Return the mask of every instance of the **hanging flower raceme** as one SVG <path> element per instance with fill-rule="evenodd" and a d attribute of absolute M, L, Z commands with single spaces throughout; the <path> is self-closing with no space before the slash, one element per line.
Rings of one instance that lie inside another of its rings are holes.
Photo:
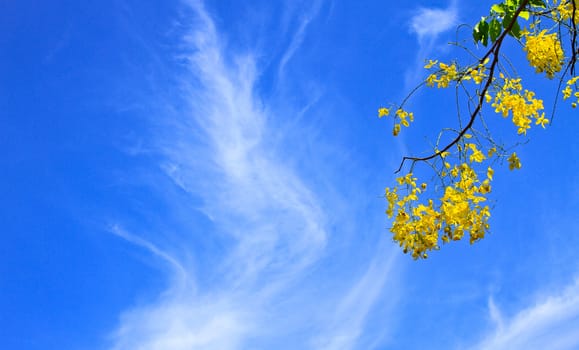
<path fill-rule="evenodd" d="M 438 65 L 439 70 L 436 72 L 428 76 L 426 80 L 426 85 L 430 87 L 434 86 L 436 84 L 437 88 L 445 88 L 449 86 L 451 82 L 455 80 L 459 77 L 459 73 L 457 68 L 456 63 L 448 64 L 441 62 L 431 60 L 423 68 L 430 69 L 436 65 Z"/>
<path fill-rule="evenodd" d="M 504 117 L 511 115 L 513 124 L 518 127 L 518 134 L 526 134 L 526 132 L 531 126 L 533 119 L 535 120 L 535 124 L 545 127 L 549 120 L 545 118 L 543 110 L 543 101 L 535 98 L 535 93 L 528 90 L 523 90 L 521 79 L 510 79 L 506 78 L 501 74 L 500 78 L 504 80 L 502 88 L 497 92 L 493 99 L 490 94 L 487 95 L 486 102 L 492 102 L 492 107 L 495 108 L 495 112 L 500 114 Z"/>
<path fill-rule="evenodd" d="M 394 116 L 395 124 L 393 128 L 393 135 L 396 136 L 400 133 L 401 126 L 409 127 L 410 123 L 414 121 L 414 114 L 405 110 L 399 107 L 395 112 Z M 382 107 L 378 109 L 378 117 L 381 118 L 390 115 L 390 109 L 388 108 Z"/>
<path fill-rule="evenodd" d="M 386 188 L 385 194 L 388 204 L 386 213 L 389 218 L 395 218 L 390 230 L 393 234 L 393 238 L 403 249 L 404 253 L 410 253 L 414 259 L 427 258 L 427 252 L 439 248 L 439 243 L 445 243 L 461 240 L 467 233 L 471 244 L 483 238 L 489 227 L 488 222 L 490 215 L 489 207 L 482 204 L 487 201 L 486 195 L 491 191 L 490 183 L 494 172 L 489 166 L 486 173 L 488 177 L 481 181 L 476 171 L 466 162 L 452 167 L 445 161 L 445 166 L 452 169 L 446 175 L 450 184 L 444 187 L 443 195 L 440 199 L 424 198 L 427 188 L 426 184 L 417 185 L 417 179 L 411 172 L 397 179 L 398 186 L 391 188 Z M 479 157 L 484 157 L 476 147 L 470 144 L 466 147 Z M 471 159 L 475 162 L 479 159 Z"/>
<path fill-rule="evenodd" d="M 562 0 L 559 4 L 557 0 L 553 0 L 554 4 L 557 5 L 552 12 L 554 18 L 558 18 L 562 21 L 569 20 L 573 15 L 573 2 L 569 1 Z M 575 10 L 574 23 L 579 25 L 579 0 L 573 0 L 575 4 Z"/>
<path fill-rule="evenodd" d="M 564 54 L 560 42 L 556 33 L 547 34 L 547 30 L 544 30 L 536 34 L 532 34 L 525 31 L 524 35 L 526 40 L 524 50 L 527 54 L 527 58 L 531 66 L 534 67 L 537 73 L 545 72 L 548 78 L 552 79 L 555 73 L 559 72 L 562 68 L 564 61 Z"/>
<path fill-rule="evenodd" d="M 563 99 L 566 100 L 570 98 L 572 96 L 576 98 L 576 100 L 571 103 L 572 108 L 576 108 L 579 102 L 579 92 L 577 89 L 577 83 L 579 79 L 579 76 L 577 76 L 572 78 L 567 81 L 565 89 L 562 91 L 563 95 Z"/>

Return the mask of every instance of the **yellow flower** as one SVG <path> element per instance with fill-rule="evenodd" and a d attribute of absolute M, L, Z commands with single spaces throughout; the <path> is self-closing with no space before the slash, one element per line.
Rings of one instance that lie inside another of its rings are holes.
<path fill-rule="evenodd" d="M 386 108 L 383 107 L 378 109 L 378 117 L 388 116 L 390 112 L 391 111 L 387 108 Z"/>
<path fill-rule="evenodd" d="M 563 93 L 563 98 L 564 100 L 569 98 L 571 96 L 572 92 L 572 90 L 570 86 L 566 86 L 564 90 L 562 91 Z"/>
<path fill-rule="evenodd" d="M 393 136 L 397 136 L 399 134 L 400 130 L 400 124 L 395 124 L 393 130 Z"/>
<path fill-rule="evenodd" d="M 401 119 L 400 120 L 400 122 L 395 124 L 394 127 L 393 131 L 393 135 L 396 136 L 400 133 L 401 125 L 406 126 L 404 127 L 409 127 L 410 123 L 414 120 L 414 114 L 411 112 L 406 111 L 401 108 L 398 108 L 395 113 L 395 118 Z"/>
<path fill-rule="evenodd" d="M 490 182 L 487 178 L 486 180 L 484 180 L 479 188 L 479 192 L 482 194 L 486 194 L 492 191 L 491 190 Z"/>
<path fill-rule="evenodd" d="M 444 63 L 440 62 L 442 63 L 439 63 L 439 68 L 441 69 L 441 73 L 438 79 L 436 80 L 438 89 L 439 88 L 445 88 L 449 86 L 449 83 L 457 78 L 457 68 L 455 64 L 448 65 Z"/>
<path fill-rule="evenodd" d="M 491 180 L 493 179 L 494 171 L 490 166 L 489 166 L 487 170 L 487 177 L 490 181 Z"/>
<path fill-rule="evenodd" d="M 492 96 L 491 94 L 487 92 L 485 95 L 485 99 L 487 103 L 490 103 L 492 100 Z"/>
<path fill-rule="evenodd" d="M 563 99 L 567 99 L 571 97 L 573 95 L 576 99 L 577 97 L 577 101 L 572 102 L 572 107 L 575 108 L 577 104 L 578 101 L 579 103 L 579 91 L 575 91 L 573 94 L 573 89 L 577 89 L 576 85 L 578 80 L 579 80 L 579 76 L 575 76 L 567 81 L 566 85 L 567 85 L 562 92 L 563 92 Z"/>
<path fill-rule="evenodd" d="M 481 65 L 477 68 L 479 69 L 472 69 L 469 74 L 475 82 L 475 83 L 480 84 L 484 79 L 487 75 L 485 74 L 485 70 L 486 68 L 482 65 Z"/>
<path fill-rule="evenodd" d="M 452 177 L 457 177 L 459 173 L 459 169 L 455 166 L 451 171 L 451 173 L 450 171 Z"/>
<path fill-rule="evenodd" d="M 478 162 L 478 163 L 482 162 L 486 158 L 483 153 L 479 150 L 477 148 L 475 144 L 470 143 L 465 145 L 473 152 L 470 156 L 469 159 L 470 163 L 474 162 Z"/>
<path fill-rule="evenodd" d="M 433 87 L 435 82 L 436 82 L 437 78 L 436 74 L 431 74 L 427 77 L 426 81 L 426 85 L 429 87 Z"/>
<path fill-rule="evenodd" d="M 522 165 L 521 164 L 520 160 L 517 156 L 515 152 L 513 152 L 511 156 L 508 159 L 509 165 L 509 169 L 512 170 L 516 169 L 520 169 Z"/>
<path fill-rule="evenodd" d="M 429 60 L 428 65 L 427 63 L 424 67 L 425 69 L 429 69 L 431 68 L 438 63 L 438 60 Z"/>
<path fill-rule="evenodd" d="M 545 118 L 544 117 L 544 113 L 542 113 L 542 115 L 538 118 L 537 119 L 535 124 L 537 125 L 541 125 L 544 129 L 547 123 L 549 123 L 549 119 Z"/>
<path fill-rule="evenodd" d="M 425 82 L 428 87 L 433 87 L 436 82 L 438 88 L 445 88 L 449 86 L 450 82 L 458 78 L 458 72 L 456 64 L 448 65 L 444 63 L 438 63 L 438 61 L 434 61 L 430 60 L 428 64 L 424 68 L 432 68 L 437 63 L 440 69 L 437 73 L 430 74 L 427 78 Z"/>

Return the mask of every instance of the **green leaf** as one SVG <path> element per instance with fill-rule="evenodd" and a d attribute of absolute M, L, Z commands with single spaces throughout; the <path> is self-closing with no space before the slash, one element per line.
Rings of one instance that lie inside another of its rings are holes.
<path fill-rule="evenodd" d="M 504 4 L 494 4 L 491 8 L 491 10 L 499 14 L 504 14 L 505 12 Z"/>
<path fill-rule="evenodd" d="M 502 22 L 503 28 L 506 29 L 508 28 L 513 20 L 514 13 L 510 12 L 507 12 L 504 17 L 504 18 Z"/>
<path fill-rule="evenodd" d="M 482 36 L 478 28 L 479 26 L 478 22 L 475 26 L 474 26 L 472 35 L 475 42 L 476 43 L 478 43 L 482 38 Z"/>
<path fill-rule="evenodd" d="M 529 18 L 529 14 L 530 15 L 528 11 L 521 11 L 519 15 L 519 17 L 524 18 L 526 20 L 530 19 Z"/>
<path fill-rule="evenodd" d="M 521 28 L 518 22 L 516 21 L 515 21 L 509 34 L 518 39 L 522 38 L 521 37 Z"/>
<path fill-rule="evenodd" d="M 546 4 L 545 1 L 541 0 L 530 0 L 529 3 L 532 6 L 542 8 L 546 8 Z"/>
<path fill-rule="evenodd" d="M 513 18 L 513 14 L 509 12 L 508 11 L 505 15 L 502 23 L 504 28 L 507 29 L 509 26 Z"/>
<path fill-rule="evenodd" d="M 517 21 L 515 20 L 514 24 L 513 24 L 511 29 L 508 34 L 518 39 L 521 37 L 521 28 Z M 506 30 L 510 25 L 510 24 L 513 20 L 513 14 L 509 13 L 507 13 L 503 21 L 503 26 Z"/>
<path fill-rule="evenodd" d="M 476 44 L 477 43 L 482 39 L 482 35 L 481 37 L 480 32 L 475 29 L 473 29 L 473 34 L 472 32 L 473 40 L 474 40 Z"/>
<path fill-rule="evenodd" d="M 490 35 L 491 42 L 495 42 L 501 32 L 501 23 L 496 19 L 494 19 L 490 22 L 489 27 L 489 37 Z"/>
<path fill-rule="evenodd" d="M 482 20 L 481 20 L 474 26 L 473 31 L 473 38 L 475 41 L 476 42 L 480 41 L 482 38 L 481 28 L 481 24 Z"/>
<path fill-rule="evenodd" d="M 473 30 L 473 37 L 476 43 L 480 41 L 484 46 L 488 46 L 489 29 L 489 25 L 486 21 L 486 17 L 482 17 L 480 22 L 478 22 L 475 26 Z"/>

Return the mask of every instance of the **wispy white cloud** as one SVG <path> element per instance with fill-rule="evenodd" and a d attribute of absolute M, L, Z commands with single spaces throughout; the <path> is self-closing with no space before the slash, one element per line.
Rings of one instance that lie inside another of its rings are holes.
<path fill-rule="evenodd" d="M 392 282 L 392 268 L 395 263 L 394 255 L 378 254 L 361 277 L 342 298 L 333 310 L 333 312 L 327 321 L 327 325 L 323 331 L 314 339 L 314 348 L 330 350 L 362 348 L 358 343 L 364 331 L 365 324 L 368 315 L 380 296 L 388 280 Z M 379 246 L 380 251 L 386 251 L 385 246 Z M 394 295 L 389 296 L 393 302 L 396 299 Z M 379 338 L 383 335 L 378 333 L 375 337 Z"/>
<path fill-rule="evenodd" d="M 419 8 L 416 13 L 412 18 L 410 23 L 412 32 L 418 36 L 419 41 L 436 39 L 439 35 L 453 28 L 457 25 L 458 15 L 456 5 L 453 1 L 450 6 L 444 9 L 432 8 Z"/>
<path fill-rule="evenodd" d="M 529 306 L 519 311 L 512 318 L 504 318 L 496 305 L 492 301 L 489 306 L 491 319 L 495 320 L 496 326 L 495 330 L 486 335 L 480 343 L 471 348 L 481 350 L 490 349 L 496 350 L 507 349 L 511 350 L 524 349 L 537 349 L 570 350 L 579 348 L 579 306 L 579 279 L 572 284 L 561 290 L 538 299 L 535 304 Z"/>
<path fill-rule="evenodd" d="M 183 79 L 189 112 L 177 116 L 161 137 L 162 168 L 174 184 L 192 196 L 202 198 L 201 210 L 214 226 L 209 233 L 220 249 L 213 254 L 218 256 L 214 265 L 202 266 L 205 283 L 192 288 L 190 284 L 171 284 L 157 302 L 134 307 L 122 314 L 120 326 L 113 336 L 114 350 L 219 349 L 264 348 L 268 341 L 287 338 L 286 347 L 293 348 L 324 343 L 340 349 L 352 348 L 363 332 L 364 323 L 388 278 L 393 261 L 381 251 L 360 279 L 354 278 L 353 287 L 330 292 L 326 295 L 307 294 L 319 280 L 313 281 L 312 276 L 328 256 L 326 249 L 330 241 L 327 226 L 332 204 L 302 177 L 298 165 L 292 162 L 292 145 L 285 144 L 276 130 L 279 117 L 287 113 L 265 103 L 255 91 L 260 73 L 253 52 L 237 53 L 226 50 L 215 25 L 201 1 L 189 0 L 189 4 L 195 15 L 195 26 L 183 39 L 189 50 L 183 57 L 191 74 Z M 174 275 L 195 276 L 185 255 L 173 249 L 163 249 L 116 227 L 116 234 L 162 258 L 174 267 Z M 309 23 L 318 11 L 319 1 L 313 11 L 305 15 L 278 67 L 280 72 L 298 49 Z M 188 255 L 197 254 L 193 237 L 199 229 L 192 226 L 190 235 L 182 237 L 181 246 L 189 246 Z M 337 311 L 330 320 L 322 316 L 322 311 L 336 307 Z M 331 323 L 330 327 L 314 324 L 316 319 Z M 323 339 L 311 329 L 324 329 Z M 320 280 L 330 278 L 318 272 Z M 303 332 L 296 338 L 294 332 Z"/>
<path fill-rule="evenodd" d="M 495 300 L 491 297 L 488 302 L 489 314 L 490 317 L 494 324 L 497 329 L 498 330 L 502 331 L 504 327 L 504 324 L 503 317 L 500 310 L 494 301 Z"/>
<path fill-rule="evenodd" d="M 298 27 L 291 40 L 289 45 L 282 56 L 278 69 L 278 75 L 282 75 L 288 62 L 289 62 L 296 52 L 302 43 L 304 39 L 308 27 L 310 23 L 318 14 L 320 10 L 322 4 L 322 0 L 316 0 L 312 2 L 311 7 L 309 11 L 300 16 L 300 21 Z"/>
<path fill-rule="evenodd" d="M 192 279 L 187 270 L 178 260 L 152 243 L 139 236 L 130 233 L 115 223 L 115 225 L 110 226 L 109 231 L 115 235 L 125 240 L 130 243 L 143 248 L 155 256 L 167 263 L 176 278 L 175 285 L 183 286 L 192 280 Z"/>
<path fill-rule="evenodd" d="M 114 349 L 122 350 L 127 349 L 160 350 L 219 349 L 239 349 L 248 335 L 257 330 L 253 329 L 255 314 L 241 308 L 231 303 L 235 301 L 231 297 L 223 298 L 215 296 L 208 300 L 201 298 L 172 293 L 165 296 L 154 305 L 149 305 L 131 310 L 122 316 L 120 328 L 116 332 Z"/>
<path fill-rule="evenodd" d="M 410 21 L 410 31 L 416 35 L 419 47 L 416 57 L 416 62 L 411 68 L 406 78 L 407 86 L 414 85 L 420 77 L 420 73 L 424 60 L 431 57 L 433 51 L 441 51 L 448 42 L 440 43 L 439 40 L 440 35 L 452 29 L 455 29 L 458 24 L 458 8 L 456 0 L 451 0 L 450 4 L 445 8 L 428 8 L 424 7 L 418 8 Z"/>

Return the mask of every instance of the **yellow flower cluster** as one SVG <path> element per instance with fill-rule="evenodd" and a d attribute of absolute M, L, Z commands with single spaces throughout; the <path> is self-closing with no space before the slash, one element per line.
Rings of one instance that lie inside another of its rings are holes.
<path fill-rule="evenodd" d="M 513 122 L 518 128 L 518 134 L 526 134 L 527 129 L 529 129 L 533 118 L 535 119 L 535 124 L 544 127 L 549 122 L 540 111 L 544 109 L 543 101 L 535 98 L 534 92 L 527 90 L 523 91 L 521 79 L 511 79 L 505 78 L 501 73 L 501 78 L 505 80 L 502 88 L 496 94 L 492 103 L 492 107 L 495 108 L 495 112 L 500 113 L 506 118 L 511 113 Z M 487 95 L 486 99 L 488 103 L 493 100 L 491 95 Z"/>
<path fill-rule="evenodd" d="M 486 67 L 483 65 L 479 65 L 478 68 L 470 70 L 469 75 L 466 76 L 462 79 L 466 80 L 470 80 L 472 77 L 473 81 L 477 84 L 480 84 L 484 79 L 487 75 L 485 73 Z"/>
<path fill-rule="evenodd" d="M 417 179 L 410 173 L 397 179 L 398 186 L 385 189 L 385 196 L 388 202 L 386 213 L 390 219 L 394 216 L 394 222 L 390 230 L 393 234 L 393 239 L 399 243 L 405 253 L 410 252 L 414 259 L 427 258 L 427 252 L 439 248 L 439 239 L 445 243 L 462 239 L 465 234 L 469 235 L 471 244 L 484 237 L 489 227 L 488 220 L 490 216 L 489 207 L 482 204 L 488 199 L 484 196 L 491 191 L 490 183 L 494 171 L 489 167 L 487 171 L 487 178 L 480 182 L 476 172 L 466 162 L 451 168 L 450 175 L 452 184 L 445 187 L 444 194 L 436 203 L 430 198 L 425 205 L 418 197 L 426 192 L 426 184 L 417 185 Z M 399 190 L 405 187 L 407 191 L 404 197 L 399 194 Z"/>
<path fill-rule="evenodd" d="M 414 115 L 412 112 L 408 112 L 400 108 L 395 112 L 396 117 L 400 120 L 400 122 L 395 124 L 393 132 L 393 136 L 397 136 L 400 130 L 400 125 L 402 125 L 406 127 L 409 127 L 410 123 L 414 121 Z"/>
<path fill-rule="evenodd" d="M 554 0 L 553 2 L 556 6 L 553 11 L 554 17 L 558 17 L 562 21 L 570 19 L 573 14 L 573 4 L 569 1 L 562 1 L 557 5 L 558 1 Z M 576 9 L 574 19 L 575 24 L 579 24 L 579 0 L 574 0 Z"/>
<path fill-rule="evenodd" d="M 516 169 L 520 169 L 522 165 L 521 164 L 520 160 L 516 154 L 514 151 L 508 159 L 509 165 L 509 169 L 512 170 Z"/>
<path fill-rule="evenodd" d="M 468 143 L 464 146 L 472 152 L 473 153 L 469 156 L 469 160 L 471 163 L 474 162 L 480 163 L 485 159 L 486 159 L 485 155 L 479 150 L 478 149 L 476 145 L 472 143 Z"/>
<path fill-rule="evenodd" d="M 537 73 L 545 72 L 548 78 L 552 79 L 555 73 L 560 71 L 564 62 L 564 54 L 560 42 L 556 33 L 548 34 L 546 29 L 537 34 L 533 35 L 525 31 L 526 42 L 524 48 L 530 65 L 535 68 Z"/>
<path fill-rule="evenodd" d="M 576 108 L 579 102 L 579 91 L 577 91 L 577 81 L 579 80 L 579 76 L 576 76 L 567 81 L 565 89 L 561 92 L 563 92 L 563 99 L 567 99 L 571 97 L 572 94 L 577 100 L 571 103 L 572 108 Z M 575 92 L 572 92 L 574 88 Z"/>
<path fill-rule="evenodd" d="M 436 83 L 437 88 L 447 88 L 452 80 L 472 80 L 479 85 L 487 76 L 486 73 L 486 63 L 488 63 L 488 58 L 485 62 L 470 68 L 465 71 L 459 71 L 455 63 L 449 65 L 444 63 L 440 63 L 436 60 L 429 60 L 429 63 L 424 66 L 424 68 L 429 69 L 438 64 L 439 70 L 435 73 L 429 75 L 426 80 L 426 85 L 429 87 L 433 87 Z"/>
<path fill-rule="evenodd" d="M 426 85 L 432 88 L 436 82 L 437 88 L 444 88 L 448 87 L 451 81 L 456 80 L 458 76 L 458 72 L 456 64 L 453 63 L 449 65 L 441 62 L 430 60 L 428 64 L 424 68 L 429 69 L 438 64 L 439 71 L 428 76 L 426 80 Z"/>
<path fill-rule="evenodd" d="M 396 122 L 393 129 L 393 135 L 396 136 L 398 135 L 401 129 L 401 125 L 406 126 L 404 127 L 409 127 L 410 123 L 414 121 L 414 113 L 406 111 L 401 108 L 398 108 L 395 113 L 395 120 L 399 120 L 399 122 Z M 390 113 L 390 109 L 384 107 L 378 108 L 378 117 L 388 116 Z"/>

